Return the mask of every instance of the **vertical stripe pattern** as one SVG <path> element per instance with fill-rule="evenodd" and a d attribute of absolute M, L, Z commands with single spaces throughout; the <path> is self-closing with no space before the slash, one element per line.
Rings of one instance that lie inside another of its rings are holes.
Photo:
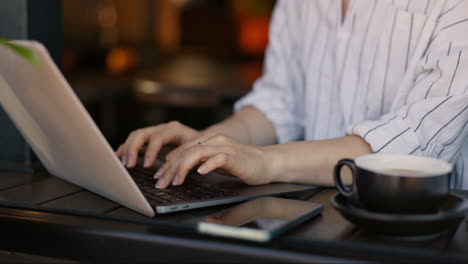
<path fill-rule="evenodd" d="M 248 105 L 256 106 L 272 122 L 280 143 L 295 140 L 321 140 L 353 134 L 360 136 L 369 143 L 375 152 L 388 153 L 404 153 L 439 158 L 453 163 L 457 169 L 458 178 L 452 180 L 455 187 L 468 189 L 468 181 L 458 177 L 468 177 L 464 163 L 468 158 L 467 144 L 468 130 L 468 54 L 468 0 L 351 0 L 345 19 L 341 18 L 341 1 L 315 0 L 279 0 L 272 18 L 270 41 L 265 60 L 265 73 L 255 84 L 252 91 L 235 104 L 236 110 Z"/>

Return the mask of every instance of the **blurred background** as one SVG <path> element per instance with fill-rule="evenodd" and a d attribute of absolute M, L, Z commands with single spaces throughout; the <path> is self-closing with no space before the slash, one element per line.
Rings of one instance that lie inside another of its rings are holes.
<path fill-rule="evenodd" d="M 172 120 L 178 120 L 197 129 L 201 129 L 231 114 L 233 102 L 249 91 L 253 82 L 261 75 L 263 58 L 268 39 L 268 26 L 275 0 L 62 0 L 63 42 L 62 70 L 65 76 L 106 137 L 114 148 L 124 141 L 130 131 L 135 129 Z"/>

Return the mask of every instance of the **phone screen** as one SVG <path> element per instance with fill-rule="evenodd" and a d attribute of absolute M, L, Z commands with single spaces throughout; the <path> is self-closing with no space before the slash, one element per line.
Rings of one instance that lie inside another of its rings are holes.
<path fill-rule="evenodd" d="M 255 229 L 268 230 L 273 230 L 278 228 L 288 221 L 282 219 L 267 217 L 260 217 L 258 218 L 245 224 L 241 225 L 241 227 L 246 227 Z"/>
<path fill-rule="evenodd" d="M 264 197 L 249 201 L 229 209 L 220 212 L 202 220 L 199 225 L 199 230 L 208 233 L 249 239 L 248 230 L 261 231 L 265 234 L 264 239 L 271 237 L 296 225 L 320 213 L 323 209 L 323 205 L 312 202 L 271 197 Z"/>

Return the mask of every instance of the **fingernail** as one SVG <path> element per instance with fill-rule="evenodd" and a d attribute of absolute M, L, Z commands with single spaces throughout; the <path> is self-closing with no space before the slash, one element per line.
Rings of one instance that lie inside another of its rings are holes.
<path fill-rule="evenodd" d="M 148 157 L 145 157 L 144 162 L 144 167 L 149 167 L 151 165 L 150 162 L 150 161 Z"/>
<path fill-rule="evenodd" d="M 164 169 L 162 168 L 160 168 L 156 173 L 154 177 L 156 179 L 157 179 L 164 173 Z"/>
<path fill-rule="evenodd" d="M 180 177 L 177 175 L 176 175 L 173 180 L 172 185 L 178 185 L 178 184 Z"/>
<path fill-rule="evenodd" d="M 198 168 L 197 172 L 201 174 L 207 173 L 206 172 L 207 170 L 207 166 L 206 165 L 202 165 L 202 166 Z"/>
<path fill-rule="evenodd" d="M 127 167 L 130 167 L 133 159 L 132 155 L 129 155 L 128 158 L 126 166 L 127 164 Z"/>
<path fill-rule="evenodd" d="M 127 163 L 127 157 L 128 156 L 124 155 L 122 157 L 122 163 L 125 167 Z"/>
<path fill-rule="evenodd" d="M 157 182 L 155 187 L 159 189 L 163 188 L 165 184 L 165 180 L 166 179 L 162 178 L 157 181 L 159 182 Z"/>

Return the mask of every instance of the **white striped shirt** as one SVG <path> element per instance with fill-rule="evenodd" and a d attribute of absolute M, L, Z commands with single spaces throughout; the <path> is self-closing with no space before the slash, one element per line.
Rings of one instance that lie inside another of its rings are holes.
<path fill-rule="evenodd" d="M 362 137 L 378 153 L 399 153 L 420 155 L 443 159 L 455 165 L 455 172 L 452 178 L 452 187 L 468 189 L 468 69 L 468 0 L 351 0 L 345 19 L 341 17 L 341 0 L 279 0 L 274 10 L 270 31 L 270 40 L 266 55 L 264 74 L 254 85 L 253 90 L 234 105 L 236 110 L 248 105 L 255 106 L 272 121 L 279 143 L 296 140 L 319 140 L 339 137 L 352 134 Z"/>

